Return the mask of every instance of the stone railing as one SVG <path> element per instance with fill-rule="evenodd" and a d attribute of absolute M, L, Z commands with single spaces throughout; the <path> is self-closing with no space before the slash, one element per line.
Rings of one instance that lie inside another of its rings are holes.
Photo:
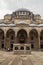
<path fill-rule="evenodd" d="M 14 44 L 13 47 L 14 54 L 31 54 L 31 44 Z M 14 48 L 17 47 L 17 49 Z M 28 47 L 27 49 L 25 48 Z M 22 50 L 21 48 L 22 46 Z"/>

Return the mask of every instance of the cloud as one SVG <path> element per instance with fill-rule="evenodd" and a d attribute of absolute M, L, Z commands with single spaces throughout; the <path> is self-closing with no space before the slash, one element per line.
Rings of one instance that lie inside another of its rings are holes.
<path fill-rule="evenodd" d="M 0 10 L 6 9 L 7 8 L 5 2 L 2 0 L 0 2 Z"/>
<path fill-rule="evenodd" d="M 4 15 L 9 14 L 13 13 L 12 12 L 12 11 L 4 9 L 5 10 L 0 10 L 0 19 L 3 19 L 4 17 Z"/>
<path fill-rule="evenodd" d="M 0 8 L 2 15 L 0 15 L 1 16 L 5 14 L 6 13 L 11 13 L 11 11 L 15 11 L 17 9 L 22 8 L 26 8 L 30 10 L 31 11 L 36 14 L 40 14 L 42 17 L 43 19 L 43 13 L 42 15 L 43 11 L 43 0 L 1 0 L 0 3 Z"/>

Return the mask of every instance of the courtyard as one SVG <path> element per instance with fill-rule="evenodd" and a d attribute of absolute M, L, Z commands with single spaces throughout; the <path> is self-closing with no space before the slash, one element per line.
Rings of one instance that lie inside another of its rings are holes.
<path fill-rule="evenodd" d="M 1 51 L 0 49 L 0 65 L 43 65 L 43 52 L 39 51 L 32 51 L 30 55 L 14 55 L 13 52 Z"/>

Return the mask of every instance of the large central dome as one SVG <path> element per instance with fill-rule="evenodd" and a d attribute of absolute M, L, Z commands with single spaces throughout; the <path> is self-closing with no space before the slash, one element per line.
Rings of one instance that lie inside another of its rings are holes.
<path fill-rule="evenodd" d="M 20 9 L 15 10 L 17 11 L 30 11 L 28 9 L 24 8 L 20 8 Z"/>
<path fill-rule="evenodd" d="M 14 11 L 12 16 L 16 18 L 23 19 L 29 19 L 33 18 L 33 13 L 28 10 L 29 9 L 24 8 L 20 8 L 20 9 L 15 10 L 15 13 Z"/>

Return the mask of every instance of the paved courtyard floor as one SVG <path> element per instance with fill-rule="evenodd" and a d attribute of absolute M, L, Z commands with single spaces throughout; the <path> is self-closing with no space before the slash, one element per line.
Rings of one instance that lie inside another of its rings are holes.
<path fill-rule="evenodd" d="M 0 51 L 0 65 L 43 65 L 43 52 L 39 51 L 33 51 L 32 50 L 31 55 L 14 55 L 13 52 Z"/>

